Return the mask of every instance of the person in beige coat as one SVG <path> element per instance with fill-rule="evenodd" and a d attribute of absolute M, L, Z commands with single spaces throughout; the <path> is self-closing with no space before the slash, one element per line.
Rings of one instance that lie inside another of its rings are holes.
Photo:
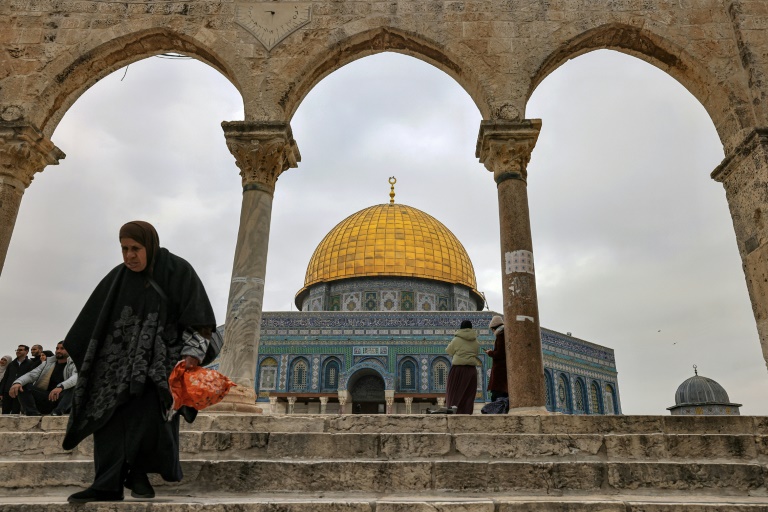
<path fill-rule="evenodd" d="M 456 407 L 456 414 L 472 414 L 474 407 L 474 402 L 477 386 L 477 375 L 476 366 L 480 364 L 479 358 L 480 346 L 477 340 L 477 333 L 472 327 L 471 321 L 465 319 L 445 351 L 452 356 L 452 364 L 448 377 L 446 392 L 446 404 L 448 408 Z"/>

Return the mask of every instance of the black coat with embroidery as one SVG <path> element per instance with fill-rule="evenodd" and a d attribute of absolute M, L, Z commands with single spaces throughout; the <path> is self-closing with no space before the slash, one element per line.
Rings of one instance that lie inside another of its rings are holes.
<path fill-rule="evenodd" d="M 136 273 L 121 264 L 108 273 L 95 289 L 64 340 L 64 346 L 77 366 L 78 380 L 73 397 L 73 403 L 63 447 L 68 450 L 104 425 L 111 417 L 115 409 L 131 397 L 141 395 L 146 384 L 156 387 L 163 408 L 171 408 L 172 400 L 168 383 L 168 376 L 175 365 L 181 358 L 183 329 L 187 327 L 209 327 L 215 329 L 216 324 L 212 308 L 202 283 L 189 263 L 160 247 L 154 264 L 153 277 L 167 297 L 166 302 L 149 283 L 143 273 Z"/>

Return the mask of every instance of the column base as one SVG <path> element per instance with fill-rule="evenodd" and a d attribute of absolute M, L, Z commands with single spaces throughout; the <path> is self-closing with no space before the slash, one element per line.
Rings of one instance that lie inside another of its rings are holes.
<path fill-rule="evenodd" d="M 540 407 L 525 407 L 511 408 L 507 414 L 511 415 L 524 416 L 547 416 L 553 414 L 543 406 Z"/>
<path fill-rule="evenodd" d="M 243 386 L 237 386 L 231 388 L 229 392 L 222 401 L 205 409 L 205 412 L 224 413 L 263 414 L 262 408 L 256 405 L 256 395 L 254 390 Z"/>

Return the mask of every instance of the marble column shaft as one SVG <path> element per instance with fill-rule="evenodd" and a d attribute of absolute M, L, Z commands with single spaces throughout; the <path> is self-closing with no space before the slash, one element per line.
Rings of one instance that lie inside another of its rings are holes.
<path fill-rule="evenodd" d="M 498 194 L 500 226 L 504 324 L 510 409 L 510 413 L 545 411 L 546 401 L 540 328 L 533 258 L 533 252 L 527 193 L 527 166 L 541 127 L 541 120 L 525 120 L 521 121 L 482 121 L 475 154 L 489 171 L 493 172 Z"/>
<path fill-rule="evenodd" d="M 723 184 L 732 218 L 743 269 L 757 327 L 758 334 L 764 358 L 768 367 L 768 128 L 756 128 L 737 146 L 712 173 L 712 178 Z"/>
<path fill-rule="evenodd" d="M 65 157 L 64 153 L 60 150 L 36 128 L 27 124 L 13 124 L 0 122 L 0 274 L 3 267 L 23 195 L 26 189 L 31 183 L 35 174 L 43 171 L 47 165 L 55 165 Z"/>
<path fill-rule="evenodd" d="M 300 154 L 287 123 L 223 122 L 222 124 L 229 149 L 234 156 L 242 178 L 243 199 L 229 295 L 224 342 L 221 357 L 220 371 L 237 383 L 241 393 L 246 391 L 255 398 L 255 383 L 269 236 L 274 188 L 280 174 L 300 162 Z"/>

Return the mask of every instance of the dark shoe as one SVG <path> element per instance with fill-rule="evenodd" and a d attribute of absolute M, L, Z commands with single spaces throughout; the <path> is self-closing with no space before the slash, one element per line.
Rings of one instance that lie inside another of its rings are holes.
<path fill-rule="evenodd" d="M 124 498 L 122 491 L 102 491 L 89 488 L 87 489 L 73 494 L 68 497 L 67 501 L 71 503 L 85 503 L 97 501 L 122 501 Z"/>
<path fill-rule="evenodd" d="M 155 492 L 150 482 L 146 473 L 134 471 L 130 471 L 125 482 L 125 487 L 131 490 L 131 496 L 134 498 L 150 499 L 155 497 Z"/>

